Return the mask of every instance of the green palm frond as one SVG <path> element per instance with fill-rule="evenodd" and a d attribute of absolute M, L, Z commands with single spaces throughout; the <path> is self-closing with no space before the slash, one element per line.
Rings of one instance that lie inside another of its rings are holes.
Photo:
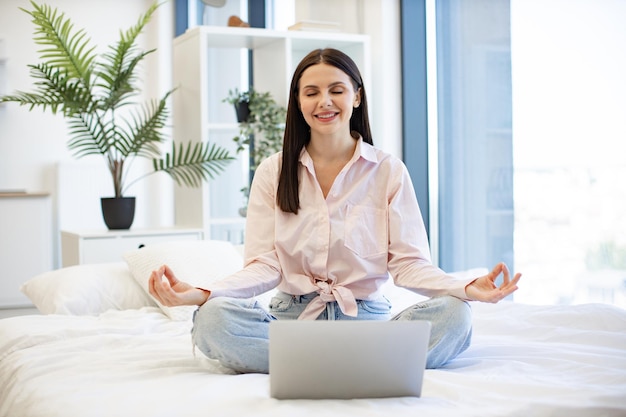
<path fill-rule="evenodd" d="M 35 107 L 42 107 L 45 111 L 48 107 L 53 113 L 57 112 L 58 108 L 64 106 L 64 98 L 57 90 L 56 86 L 67 82 L 66 77 L 61 73 L 41 64 L 36 66 L 30 64 L 31 71 L 31 75 L 34 79 L 39 80 L 35 84 L 37 88 L 34 92 L 29 92 L 17 91 L 13 94 L 4 96 L 0 98 L 0 102 L 16 102 L 21 105 L 28 106 L 30 111 Z"/>
<path fill-rule="evenodd" d="M 132 155 L 138 155 L 146 157 L 152 157 L 160 152 L 158 145 L 164 141 L 164 137 L 160 130 L 164 128 L 169 112 L 166 106 L 166 102 L 171 92 L 169 92 L 159 101 L 153 100 L 141 107 L 142 112 L 134 112 L 130 115 L 132 120 L 126 120 L 127 131 L 118 130 L 119 135 L 114 146 L 125 156 Z"/>
<path fill-rule="evenodd" d="M 106 97 L 103 98 L 103 107 L 108 108 L 118 108 L 128 103 L 128 99 L 138 94 L 134 84 L 136 77 L 135 68 L 143 59 L 143 58 L 154 50 L 151 50 L 133 57 L 129 62 L 124 64 L 116 61 L 118 57 L 111 53 L 103 55 L 103 59 L 109 62 L 100 64 L 98 74 L 98 82 L 97 86 L 102 88 L 106 93 Z"/>
<path fill-rule="evenodd" d="M 34 41 L 45 48 L 39 51 L 41 59 L 50 65 L 61 69 L 68 74 L 69 78 L 80 79 L 88 89 L 91 84 L 93 62 L 96 58 L 95 47 L 90 46 L 90 41 L 84 29 L 73 32 L 74 26 L 70 19 L 65 17 L 64 13 L 58 13 L 57 10 L 47 5 L 38 5 L 31 0 L 34 11 L 22 10 L 31 15 L 36 28 Z"/>
<path fill-rule="evenodd" d="M 167 154 L 162 158 L 157 158 L 153 159 L 153 165 L 156 172 L 162 171 L 168 173 L 174 180 L 177 184 L 192 187 L 196 187 L 200 185 L 203 180 L 211 179 L 224 170 L 227 164 L 234 159 L 227 151 L 213 144 L 207 143 L 208 144 L 188 142 L 185 147 L 184 143 L 180 143 L 177 150 L 176 144 L 172 144 L 172 152 Z"/>
<path fill-rule="evenodd" d="M 145 26 L 150 20 L 159 5 L 155 2 L 145 14 L 140 17 L 135 25 L 124 32 L 120 32 L 120 38 L 114 47 L 110 47 L 110 52 L 103 54 L 103 62 L 98 65 L 98 74 L 100 79 L 99 86 L 103 88 L 108 92 L 108 96 L 105 101 L 108 106 L 115 107 L 121 104 L 129 97 L 135 94 L 137 90 L 132 86 L 136 78 L 135 69 L 138 64 L 149 54 L 155 51 L 154 49 L 147 51 L 138 51 L 135 44 L 137 38 Z"/>
<path fill-rule="evenodd" d="M 28 106 L 31 111 L 34 107 L 41 107 L 45 110 L 49 107 L 53 114 L 61 110 L 66 116 L 70 116 L 76 113 L 88 111 L 91 106 L 95 105 L 92 99 L 91 92 L 84 87 L 78 80 L 70 79 L 65 72 L 61 71 L 45 63 L 41 63 L 37 65 L 29 65 L 32 78 L 36 80 L 35 84 L 36 90 L 30 93 L 19 91 L 12 95 L 8 95 L 0 98 L 1 102 L 17 102 L 21 105 Z"/>
<path fill-rule="evenodd" d="M 76 115 L 70 118 L 68 124 L 71 138 L 68 142 L 68 148 L 74 152 L 74 156 L 78 158 L 90 155 L 106 155 L 111 148 L 112 140 L 115 134 L 115 126 L 111 123 L 106 123 L 94 113 L 86 113 Z"/>

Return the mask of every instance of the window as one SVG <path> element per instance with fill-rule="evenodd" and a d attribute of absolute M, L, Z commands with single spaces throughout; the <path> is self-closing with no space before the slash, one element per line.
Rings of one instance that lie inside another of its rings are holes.
<path fill-rule="evenodd" d="M 566 303 L 605 302 L 626 308 L 626 147 L 626 53 L 625 2 L 608 0 L 589 1 L 529 0 L 511 0 L 513 82 L 513 117 L 515 197 L 515 231 L 516 267 L 527 276 L 515 299 L 523 302 Z"/>
<path fill-rule="evenodd" d="M 515 298 L 519 302 L 558 304 L 601 302 L 626 307 L 626 184 L 626 98 L 626 54 L 622 53 L 626 38 L 626 29 L 619 18 L 626 15 L 626 3 L 617 1 L 507 0 L 426 0 L 425 4 L 436 39 L 435 66 L 430 62 L 429 82 L 436 80 L 436 100 L 429 99 L 429 113 L 436 113 L 435 125 L 429 123 L 430 144 L 431 166 L 430 210 L 435 210 L 436 223 L 431 223 L 431 241 L 440 266 L 449 271 L 493 265 L 502 260 L 525 275 Z"/>
<path fill-rule="evenodd" d="M 437 76 L 437 154 L 437 172 L 432 174 L 438 178 L 438 206 L 439 264 L 445 270 L 450 271 L 494 265 L 502 260 L 512 267 L 515 262 L 513 248 L 513 183 L 511 67 L 509 9 L 509 0 L 491 0 L 488 7 L 481 1 L 454 0 L 436 2 Z"/>

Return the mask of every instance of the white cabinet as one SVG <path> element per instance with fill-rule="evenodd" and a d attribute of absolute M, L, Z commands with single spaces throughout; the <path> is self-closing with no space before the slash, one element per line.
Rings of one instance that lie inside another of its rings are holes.
<path fill-rule="evenodd" d="M 238 132 L 234 108 L 229 104 L 223 102 L 229 91 L 236 88 L 246 92 L 249 76 L 256 91 L 269 91 L 279 104 L 286 106 L 292 74 L 300 60 L 313 49 L 331 47 L 344 51 L 356 61 L 366 82 L 366 90 L 370 89 L 368 84 L 370 68 L 369 37 L 365 35 L 321 32 L 279 31 L 263 29 L 208 26 L 196 26 L 175 39 L 173 46 L 173 84 L 176 89 L 173 98 L 174 139 L 178 141 L 199 141 L 216 143 L 235 152 L 236 147 L 232 139 Z M 227 172 L 197 189 L 177 187 L 175 193 L 175 208 L 176 224 L 185 227 L 198 227 L 204 229 L 206 238 L 226 240 L 242 243 L 244 219 L 239 216 L 238 211 L 243 204 L 241 188 L 247 185 L 247 155 L 241 153 L 236 163 L 229 164 Z M 252 56 L 252 75 L 248 72 L 249 52 Z"/>
<path fill-rule="evenodd" d="M 128 251 L 161 242 L 184 240 L 203 240 L 203 232 L 199 229 L 192 229 L 170 228 L 171 229 L 121 230 L 83 231 L 61 231 L 62 263 L 63 267 L 80 264 L 111 262 L 123 261 L 123 254 Z"/>
<path fill-rule="evenodd" d="M 30 278 L 53 268 L 53 252 L 52 209 L 50 196 L 46 194 L 19 193 L 0 193 L 0 263 L 2 270 L 0 277 L 0 307 L 4 308 L 28 306 L 32 305 L 28 298 L 20 292 L 21 285 Z"/>

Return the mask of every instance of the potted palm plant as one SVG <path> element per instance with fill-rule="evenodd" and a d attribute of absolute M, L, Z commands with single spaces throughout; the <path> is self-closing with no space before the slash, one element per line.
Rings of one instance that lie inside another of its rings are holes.
<path fill-rule="evenodd" d="M 102 155 L 112 176 L 114 197 L 102 199 L 103 218 L 109 229 L 129 229 L 133 221 L 135 197 L 126 197 L 125 193 L 129 186 L 141 178 L 159 172 L 167 173 L 179 185 L 197 187 L 223 170 L 233 158 L 225 149 L 209 143 L 172 143 L 171 151 L 161 155 L 160 145 L 167 140 L 162 131 L 169 115 L 166 103 L 173 90 L 168 91 L 161 99 L 138 104 L 133 101 L 140 92 L 137 70 L 144 58 L 155 50 L 141 51 L 136 44 L 137 38 L 160 4 L 155 3 L 142 15 L 134 26 L 125 31 L 120 31 L 120 39 L 102 55 L 97 55 L 84 29 L 75 30 L 72 21 L 56 9 L 30 1 L 34 10 L 21 9 L 30 15 L 35 26 L 34 41 L 43 48 L 39 51 L 41 63 L 28 66 L 35 81 L 35 90 L 31 92 L 18 92 L 0 98 L 0 102 L 15 102 L 33 109 L 38 108 L 61 114 L 68 120 L 70 138 L 67 145 L 76 158 L 92 155 Z M 153 171 L 132 180 L 127 177 L 132 160 L 138 157 L 152 159 Z M 108 217 L 110 205 L 114 213 L 129 215 L 125 220 Z"/>
<path fill-rule="evenodd" d="M 233 139 L 237 146 L 237 153 L 241 152 L 247 148 L 249 152 L 249 184 L 251 184 L 256 168 L 265 158 L 281 150 L 282 146 L 286 113 L 286 109 L 275 101 L 269 92 L 260 92 L 251 87 L 246 91 L 241 91 L 237 89 L 230 90 L 224 101 L 234 105 L 239 125 L 239 132 Z M 246 201 L 249 193 L 249 185 L 241 189 Z M 241 211 L 245 214 L 245 206 Z"/>

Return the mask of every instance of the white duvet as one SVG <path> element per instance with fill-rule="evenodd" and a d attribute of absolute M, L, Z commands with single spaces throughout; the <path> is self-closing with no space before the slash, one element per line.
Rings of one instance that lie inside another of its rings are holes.
<path fill-rule="evenodd" d="M 194 358 L 189 333 L 191 323 L 171 321 L 157 308 L 148 307 L 138 310 L 110 311 L 97 316 L 25 316 L 0 320 L 0 417 L 62 417 L 225 416 L 551 416 L 626 416 L 626 311 L 606 305 L 556 306 L 533 306 L 504 302 L 496 305 L 474 304 L 474 337 L 472 347 L 443 369 L 426 371 L 422 398 L 340 400 L 277 400 L 269 398 L 267 374 L 234 375 L 197 352 Z"/>

